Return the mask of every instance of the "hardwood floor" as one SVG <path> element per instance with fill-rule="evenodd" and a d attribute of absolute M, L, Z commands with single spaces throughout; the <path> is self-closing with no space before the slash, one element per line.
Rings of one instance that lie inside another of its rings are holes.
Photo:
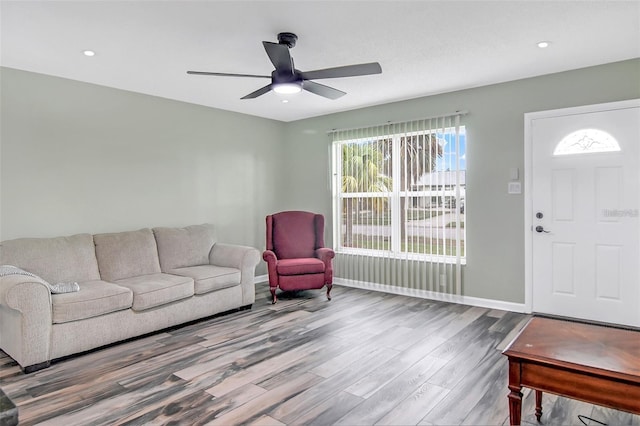
<path fill-rule="evenodd" d="M 267 284 L 257 284 L 257 300 L 252 309 L 210 319 L 55 362 L 50 368 L 25 376 L 11 359 L 0 351 L 0 386 L 19 408 L 20 424 L 77 425 L 207 424 L 296 425 L 428 425 L 455 424 L 494 425 L 508 424 L 507 360 L 500 352 L 528 319 L 526 315 L 334 286 L 332 302 L 326 301 L 323 290 L 280 295 L 277 305 L 271 305 Z M 542 423 L 546 425 L 581 424 L 577 415 L 584 415 L 608 424 L 640 426 L 639 416 L 544 394 Z M 526 390 L 523 405 L 523 423 L 535 424 L 533 392 Z"/>

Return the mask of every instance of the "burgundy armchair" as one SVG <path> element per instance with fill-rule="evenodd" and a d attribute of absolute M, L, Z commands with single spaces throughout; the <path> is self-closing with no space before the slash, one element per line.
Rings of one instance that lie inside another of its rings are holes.
<path fill-rule="evenodd" d="M 266 216 L 266 249 L 263 253 L 263 258 L 267 263 L 270 289 L 273 304 L 277 303 L 276 288 L 286 291 L 317 289 L 327 286 L 327 299 L 331 300 L 330 294 L 333 275 L 332 260 L 336 253 L 330 248 L 324 247 L 324 215 L 301 211 L 287 211 Z"/>

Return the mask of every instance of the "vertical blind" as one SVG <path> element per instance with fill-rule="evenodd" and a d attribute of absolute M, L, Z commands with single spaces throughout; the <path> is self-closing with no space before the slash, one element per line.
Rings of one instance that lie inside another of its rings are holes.
<path fill-rule="evenodd" d="M 464 218 L 466 214 L 466 132 L 460 121 L 465 112 L 450 114 L 399 123 L 390 123 L 366 128 L 335 130 L 330 132 L 332 143 L 333 241 L 337 253 L 334 265 L 335 276 L 347 282 L 357 282 L 360 286 L 372 283 L 422 290 L 458 294 L 462 292 L 462 265 L 465 261 L 465 237 Z"/>

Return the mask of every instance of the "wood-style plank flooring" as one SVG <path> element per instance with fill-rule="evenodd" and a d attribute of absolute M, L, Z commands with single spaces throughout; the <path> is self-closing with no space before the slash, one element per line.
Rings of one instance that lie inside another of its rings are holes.
<path fill-rule="evenodd" d="M 257 300 L 251 310 L 235 312 L 54 362 L 50 368 L 25 376 L 13 361 L 0 350 L 0 386 L 19 408 L 20 425 L 144 425 L 148 424 L 201 425 L 375 425 L 508 425 L 507 384 L 507 360 L 500 352 L 528 319 L 526 315 L 335 286 L 329 303 L 321 290 L 280 295 L 278 304 L 270 305 L 267 284 L 257 284 Z M 640 425 L 640 417 L 547 394 L 543 395 L 543 425 L 581 424 L 577 415 L 584 415 L 611 425 Z M 533 392 L 524 390 L 523 423 L 535 424 Z"/>

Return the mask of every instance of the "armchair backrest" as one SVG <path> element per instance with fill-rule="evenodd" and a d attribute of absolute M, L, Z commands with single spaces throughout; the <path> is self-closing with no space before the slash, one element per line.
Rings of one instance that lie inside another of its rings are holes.
<path fill-rule="evenodd" d="M 324 215 L 301 211 L 286 211 L 266 216 L 266 248 L 275 252 L 276 256 L 280 259 L 314 257 L 316 248 L 324 247 Z"/>

